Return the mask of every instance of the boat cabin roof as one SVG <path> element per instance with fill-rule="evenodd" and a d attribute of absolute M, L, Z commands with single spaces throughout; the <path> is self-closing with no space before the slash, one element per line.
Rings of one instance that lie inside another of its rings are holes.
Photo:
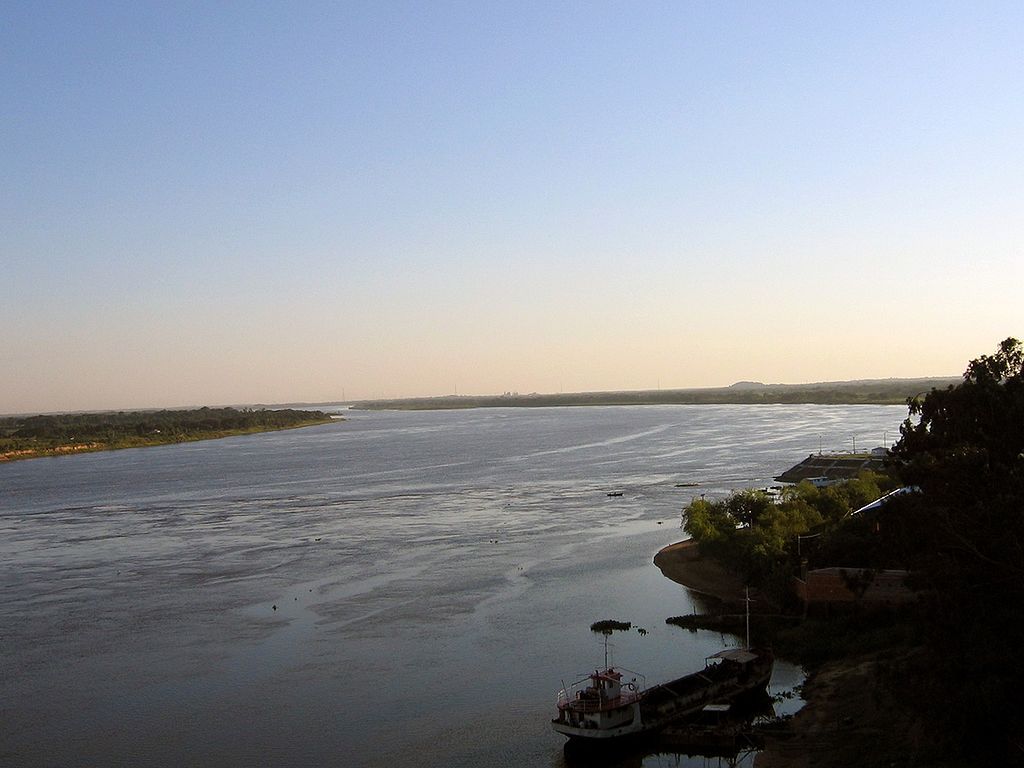
<path fill-rule="evenodd" d="M 725 649 L 706 658 L 711 659 L 719 659 L 728 660 L 743 664 L 750 663 L 758 658 L 757 654 L 747 650 L 741 649 Z"/>
<path fill-rule="evenodd" d="M 702 711 L 708 713 L 716 713 L 721 714 L 730 712 L 731 704 L 712 704 L 708 704 L 704 706 Z"/>

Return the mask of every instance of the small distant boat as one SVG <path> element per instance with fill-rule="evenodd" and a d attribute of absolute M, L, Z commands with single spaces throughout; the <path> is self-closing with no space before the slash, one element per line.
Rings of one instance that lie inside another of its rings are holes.
<path fill-rule="evenodd" d="M 609 497 L 619 497 L 623 496 L 623 492 L 621 491 L 613 491 L 607 493 L 608 498 Z"/>

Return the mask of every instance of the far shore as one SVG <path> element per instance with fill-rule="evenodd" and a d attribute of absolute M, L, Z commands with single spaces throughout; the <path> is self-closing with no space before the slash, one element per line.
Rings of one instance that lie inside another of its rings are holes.
<path fill-rule="evenodd" d="M 758 382 L 739 382 L 728 387 L 652 390 L 522 394 L 510 392 L 500 395 L 452 395 L 355 401 L 349 405 L 356 410 L 439 410 L 483 408 L 650 405 L 797 404 L 846 405 L 862 404 L 883 405 L 906 405 L 907 399 L 934 388 L 940 389 L 959 381 L 959 377 L 925 377 L 927 378 L 842 381 L 805 384 L 765 384 Z"/>
<path fill-rule="evenodd" d="M 109 442 L 93 441 L 86 443 L 68 443 L 36 448 L 24 448 L 0 451 L 0 464 L 8 462 L 40 458 L 69 456 L 95 452 L 159 446 L 219 439 L 244 435 L 281 431 L 325 424 L 339 419 L 333 418 L 326 420 L 315 420 L 282 426 L 258 426 L 235 429 L 210 431 L 177 436 L 167 435 L 134 436 Z"/>

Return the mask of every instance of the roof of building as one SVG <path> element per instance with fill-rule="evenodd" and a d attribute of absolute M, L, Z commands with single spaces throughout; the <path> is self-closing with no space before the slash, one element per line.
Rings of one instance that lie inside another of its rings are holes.
<path fill-rule="evenodd" d="M 884 466 L 885 456 L 871 451 L 871 453 L 812 454 L 774 479 L 780 482 L 795 483 L 812 478 L 827 478 L 831 480 L 843 480 L 855 478 L 861 472 L 867 470 L 881 470 Z"/>

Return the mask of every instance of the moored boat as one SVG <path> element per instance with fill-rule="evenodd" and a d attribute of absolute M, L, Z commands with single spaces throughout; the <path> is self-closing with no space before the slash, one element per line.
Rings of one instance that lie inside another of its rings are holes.
<path fill-rule="evenodd" d="M 654 732 L 673 722 L 698 713 L 708 704 L 729 703 L 764 688 L 770 680 L 774 657 L 769 649 L 726 649 L 706 658 L 704 669 L 645 689 L 642 676 L 611 666 L 596 671 L 559 692 L 557 700 L 557 715 L 552 721 L 552 729 L 574 740 L 600 741 Z"/>

